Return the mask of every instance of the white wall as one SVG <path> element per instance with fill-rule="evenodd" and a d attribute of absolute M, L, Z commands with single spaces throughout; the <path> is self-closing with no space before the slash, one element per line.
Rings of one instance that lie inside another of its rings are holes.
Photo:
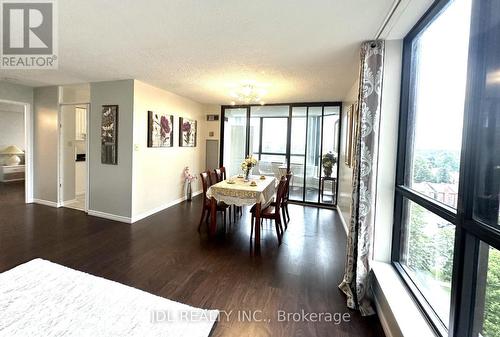
<path fill-rule="evenodd" d="M 134 219 L 140 218 L 159 210 L 177 201 L 185 196 L 183 170 L 185 166 L 189 166 L 192 173 L 198 176 L 200 172 L 204 170 L 205 162 L 205 142 L 207 135 L 205 113 L 206 109 L 203 105 L 147 84 L 136 80 L 134 84 L 134 117 L 133 138 L 136 149 L 133 153 L 133 189 L 132 214 Z M 160 112 L 174 115 L 174 146 L 169 148 L 147 148 L 148 111 Z M 185 147 L 179 147 L 179 116 L 197 120 L 198 135 L 197 146 L 193 148 Z M 201 186 L 197 180 L 193 186 L 193 192 L 200 190 Z"/>
<path fill-rule="evenodd" d="M 379 261 L 390 262 L 391 258 L 391 249 L 393 221 L 395 181 L 396 169 L 399 115 L 402 62 L 402 40 L 387 40 L 385 46 L 384 73 L 383 77 L 382 98 L 380 125 L 378 171 L 374 236 L 374 259 Z"/>
<path fill-rule="evenodd" d="M 218 121 L 207 121 L 206 129 L 205 134 L 206 132 L 206 138 L 211 139 L 215 139 L 220 140 L 220 120 Z M 219 105 L 204 105 L 203 110 L 205 114 L 206 115 L 219 115 L 219 118 L 220 118 L 221 111 L 221 106 Z M 209 136 L 210 132 L 213 132 L 213 136 Z M 204 117 L 206 121 L 206 116 Z"/>
<path fill-rule="evenodd" d="M 62 105 L 60 111 L 60 123 L 62 124 L 61 133 L 61 142 L 60 146 L 61 150 L 61 176 L 62 190 L 61 201 L 71 201 L 75 199 L 76 195 L 76 180 L 75 145 L 76 121 L 75 105 Z"/>
<path fill-rule="evenodd" d="M 59 103 L 63 104 L 80 103 L 86 103 L 90 102 L 90 83 L 82 83 L 84 84 L 64 85 L 59 87 Z"/>
<path fill-rule="evenodd" d="M 16 101 L 17 102 L 27 103 L 33 106 L 33 88 L 31 87 L 20 85 L 2 81 L 0 81 L 0 100 Z"/>
<path fill-rule="evenodd" d="M 358 100 L 358 80 L 356 79 L 348 93 L 343 100 L 343 112 L 341 122 L 341 139 L 340 143 L 339 168 L 339 181 L 337 206 L 347 226 L 349 226 L 350 218 L 351 214 L 350 210 L 351 206 L 352 190 L 352 168 L 351 168 L 345 164 L 346 154 L 345 148 L 347 140 L 348 121 L 347 114 L 347 107 Z"/>
<path fill-rule="evenodd" d="M 90 99 L 91 103 L 88 141 L 89 147 L 88 160 L 90 180 L 90 197 L 89 214 L 111 215 L 115 217 L 122 217 L 124 222 L 129 220 L 132 214 L 132 155 L 133 143 L 132 139 L 134 102 L 134 80 L 121 80 L 119 81 L 96 82 L 90 84 Z M 101 164 L 101 139 L 100 134 L 102 105 L 119 105 L 118 120 L 118 165 L 111 165 Z"/>
<path fill-rule="evenodd" d="M 34 170 L 34 198 L 57 203 L 57 177 L 58 135 L 58 87 L 52 86 L 50 87 L 42 87 L 34 89 Z"/>

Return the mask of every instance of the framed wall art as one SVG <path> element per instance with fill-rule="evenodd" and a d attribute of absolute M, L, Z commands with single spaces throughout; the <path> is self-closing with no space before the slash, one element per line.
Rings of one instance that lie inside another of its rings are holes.
<path fill-rule="evenodd" d="M 173 147 L 173 116 L 171 115 L 149 111 L 148 112 L 148 147 L 154 147 L 152 148 L 163 147 Z"/>
<path fill-rule="evenodd" d="M 344 145 L 344 163 L 349 167 L 351 167 L 351 163 L 352 135 L 352 121 L 353 105 L 349 105 L 346 109 L 346 114 L 347 118 L 346 123 L 346 139 Z"/>
<path fill-rule="evenodd" d="M 347 107 L 346 111 L 347 117 L 347 134 L 344 151 L 345 153 L 345 163 L 348 167 L 352 167 L 354 159 L 356 142 L 355 140 L 357 129 L 358 103 L 354 103 Z"/>
<path fill-rule="evenodd" d="M 179 119 L 179 147 L 196 147 L 197 135 L 197 121 L 181 117 Z"/>
<path fill-rule="evenodd" d="M 101 136 L 101 163 L 103 164 L 118 165 L 118 160 L 117 156 L 118 154 L 118 105 L 103 105 L 102 108 Z"/>

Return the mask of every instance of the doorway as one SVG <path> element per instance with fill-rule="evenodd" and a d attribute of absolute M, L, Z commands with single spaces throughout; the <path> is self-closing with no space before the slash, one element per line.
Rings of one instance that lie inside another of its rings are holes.
<path fill-rule="evenodd" d="M 7 202 L 20 202 L 31 203 L 33 200 L 32 131 L 31 122 L 32 124 L 31 108 L 30 104 L 26 103 L 7 100 L 0 100 L 0 200 Z"/>
<path fill-rule="evenodd" d="M 293 174 L 290 184 L 290 200 L 298 202 L 329 206 L 336 206 L 338 189 L 338 161 L 340 134 L 341 103 L 337 102 L 327 103 L 308 103 L 260 105 L 222 106 L 222 113 L 221 134 L 223 135 L 221 145 L 221 164 L 226 167 L 229 176 L 240 174 L 240 164 L 247 155 L 252 155 L 258 159 L 258 164 L 253 170 L 253 174 L 279 177 L 289 171 Z"/>
<path fill-rule="evenodd" d="M 65 207 L 88 212 L 88 133 L 89 103 L 85 104 L 61 104 L 59 114 L 60 127 L 59 140 L 59 204 Z"/>

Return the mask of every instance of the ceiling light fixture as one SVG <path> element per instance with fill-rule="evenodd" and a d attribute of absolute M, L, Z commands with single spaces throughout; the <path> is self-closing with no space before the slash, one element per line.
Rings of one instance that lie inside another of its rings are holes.
<path fill-rule="evenodd" d="M 236 100 L 243 103 L 248 104 L 254 103 L 263 104 L 262 98 L 267 94 L 267 90 L 255 84 L 250 84 L 246 83 L 248 84 L 244 84 L 230 92 L 230 96 Z"/>

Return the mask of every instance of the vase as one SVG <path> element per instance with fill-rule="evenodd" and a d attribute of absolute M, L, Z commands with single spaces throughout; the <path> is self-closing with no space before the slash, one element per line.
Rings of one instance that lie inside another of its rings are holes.
<path fill-rule="evenodd" d="M 324 168 L 324 175 L 327 177 L 331 177 L 332 173 L 332 169 L 330 168 Z"/>
<path fill-rule="evenodd" d="M 249 181 L 249 178 L 251 169 L 247 169 L 245 172 L 245 181 Z"/>
<path fill-rule="evenodd" d="M 187 181 L 186 194 L 186 200 L 188 201 L 192 201 L 192 194 L 191 181 Z"/>

